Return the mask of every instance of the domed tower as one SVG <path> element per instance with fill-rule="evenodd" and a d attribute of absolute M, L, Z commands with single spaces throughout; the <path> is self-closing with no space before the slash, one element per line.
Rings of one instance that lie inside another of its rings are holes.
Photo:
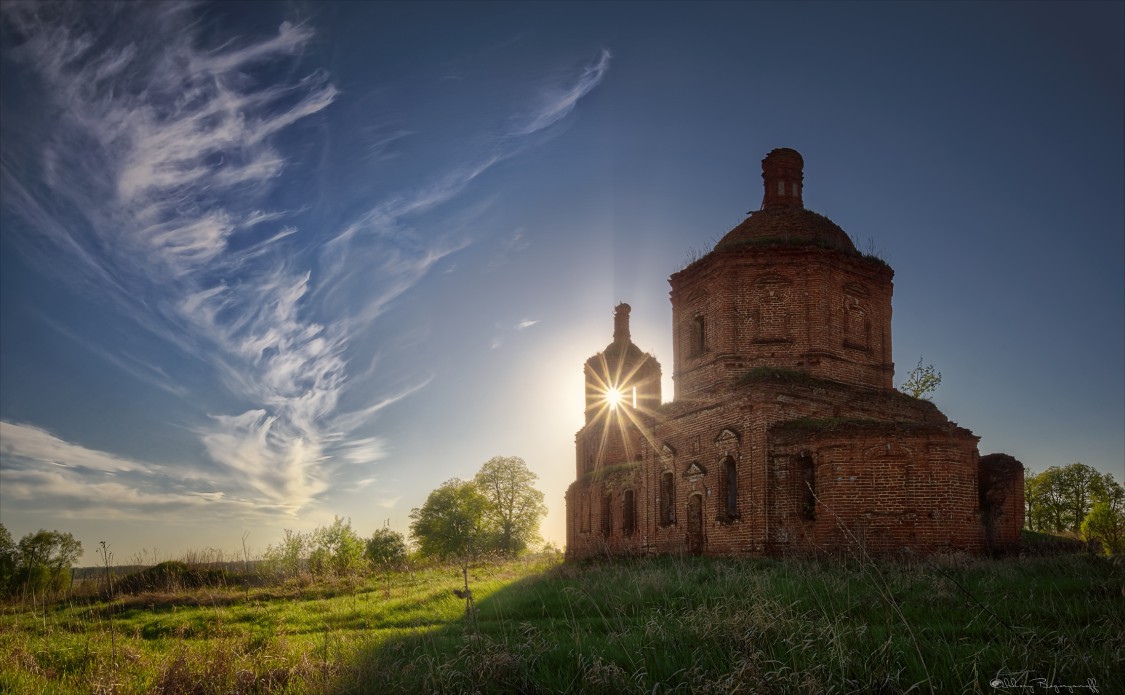
<path fill-rule="evenodd" d="M 647 421 L 661 404 L 661 366 L 654 356 L 643 351 L 631 341 L 629 318 L 631 307 L 622 302 L 615 309 L 613 341 L 602 351 L 588 359 L 584 366 L 586 400 L 585 415 L 586 425 L 579 433 L 580 446 L 579 475 L 601 467 L 633 460 L 634 450 L 639 450 L 639 442 L 631 432 Z"/>
<path fill-rule="evenodd" d="M 707 255 L 671 276 L 675 398 L 694 398 L 731 386 L 751 369 L 769 367 L 804 372 L 816 377 L 873 389 L 893 388 L 893 364 L 891 352 L 891 303 L 893 271 L 884 261 L 859 253 L 847 234 L 831 220 L 803 207 L 803 157 L 793 149 L 774 149 L 762 160 L 763 196 L 761 208 L 725 235 Z"/>

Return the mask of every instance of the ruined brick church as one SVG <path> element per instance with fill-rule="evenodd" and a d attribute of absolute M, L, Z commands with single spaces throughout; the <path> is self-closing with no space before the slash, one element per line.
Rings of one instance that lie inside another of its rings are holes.
<path fill-rule="evenodd" d="M 895 391 L 891 343 L 892 270 L 883 260 L 858 252 L 849 236 L 831 220 L 803 207 L 803 161 L 798 151 L 775 149 L 761 162 L 765 190 L 761 208 L 724 236 L 710 252 L 671 276 L 674 400 L 662 403 L 660 363 L 631 342 L 628 303 L 616 306 L 611 344 L 585 362 L 585 424 L 576 436 L 577 477 L 567 491 L 567 554 L 573 558 L 602 553 L 781 554 L 859 550 L 873 554 L 1008 551 L 1018 548 L 1023 518 L 1023 467 L 1004 453 L 980 457 L 977 436 L 947 419 L 932 403 Z"/>

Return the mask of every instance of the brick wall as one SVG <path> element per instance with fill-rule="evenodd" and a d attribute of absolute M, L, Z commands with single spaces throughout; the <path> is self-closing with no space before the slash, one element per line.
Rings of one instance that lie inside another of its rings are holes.
<path fill-rule="evenodd" d="M 803 159 L 795 151 L 781 148 L 763 159 L 764 207 L 723 237 L 712 252 L 671 276 L 674 401 L 661 405 L 660 364 L 630 342 L 628 304 L 616 307 L 613 343 L 586 362 L 586 424 L 576 435 L 576 479 L 567 492 L 567 553 L 572 556 L 612 553 L 768 554 L 847 552 L 878 555 L 911 553 L 1009 551 L 1018 546 L 1022 523 L 1023 467 L 1002 454 L 979 458 L 975 434 L 949 421 L 933 404 L 895 392 L 891 336 L 893 272 L 884 262 L 858 253 L 846 233 L 828 219 L 803 208 Z M 623 387 L 625 402 L 608 409 L 604 394 L 609 386 Z"/>
<path fill-rule="evenodd" d="M 890 321 L 893 271 L 881 262 L 814 246 L 783 246 L 743 247 L 713 253 L 672 277 L 674 379 L 677 399 L 707 392 L 750 368 L 760 366 L 784 367 L 860 386 L 891 389 L 893 378 Z"/>
<path fill-rule="evenodd" d="M 993 554 L 1005 554 L 1019 551 L 1021 531 L 1024 525 L 1024 465 L 1010 455 L 995 453 L 980 457 L 978 469 L 979 501 L 985 536 L 985 548 Z"/>

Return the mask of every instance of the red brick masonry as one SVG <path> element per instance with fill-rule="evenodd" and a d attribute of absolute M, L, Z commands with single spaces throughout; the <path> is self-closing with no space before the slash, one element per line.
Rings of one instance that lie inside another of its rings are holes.
<path fill-rule="evenodd" d="M 567 492 L 567 554 L 573 558 L 600 553 L 790 554 L 846 551 L 881 555 L 947 552 L 1009 552 L 1018 549 L 1022 524 L 1023 466 L 1004 453 L 979 457 L 976 436 L 948 420 L 932 403 L 894 391 L 891 345 L 892 270 L 883 260 L 858 253 L 847 234 L 830 220 L 803 207 L 803 161 L 796 151 L 780 148 L 763 159 L 764 205 L 717 243 L 714 250 L 672 276 L 674 401 L 661 405 L 661 364 L 630 341 L 628 304 L 617 306 L 613 342 L 586 362 L 586 425 L 576 434 L 576 479 Z M 605 396 L 613 388 L 622 398 L 611 407 Z"/>

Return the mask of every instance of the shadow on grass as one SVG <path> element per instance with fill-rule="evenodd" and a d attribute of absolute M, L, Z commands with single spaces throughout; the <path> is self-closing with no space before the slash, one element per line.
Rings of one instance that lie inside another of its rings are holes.
<path fill-rule="evenodd" d="M 873 693 L 991 691 L 994 678 L 1007 677 L 1019 686 L 1035 687 L 1037 677 L 1056 685 L 1088 684 L 1092 678 L 1105 693 L 1124 685 L 1120 667 L 1125 653 L 1125 613 L 1120 572 L 1095 558 L 1071 556 L 997 561 L 973 559 L 869 567 L 824 560 L 746 560 L 662 557 L 563 565 L 503 586 L 477 600 L 475 616 L 411 627 L 360 647 L 338 671 L 329 691 L 337 694 L 405 692 L 588 693 L 868 692 Z"/>
<path fill-rule="evenodd" d="M 635 623 L 642 612 L 637 604 L 643 592 L 611 597 L 603 595 L 608 572 L 618 579 L 636 567 L 613 563 L 601 565 L 563 565 L 507 584 L 476 601 L 474 615 L 463 614 L 448 623 L 430 626 L 395 635 L 360 649 L 350 667 L 341 670 L 333 693 L 448 692 L 532 693 L 589 691 L 627 684 L 635 691 L 637 679 L 648 680 L 652 675 L 673 683 L 677 668 L 660 668 L 653 644 L 645 645 L 645 628 Z M 619 599 L 613 607 L 605 599 Z M 583 586 L 596 576 L 594 586 Z"/>

